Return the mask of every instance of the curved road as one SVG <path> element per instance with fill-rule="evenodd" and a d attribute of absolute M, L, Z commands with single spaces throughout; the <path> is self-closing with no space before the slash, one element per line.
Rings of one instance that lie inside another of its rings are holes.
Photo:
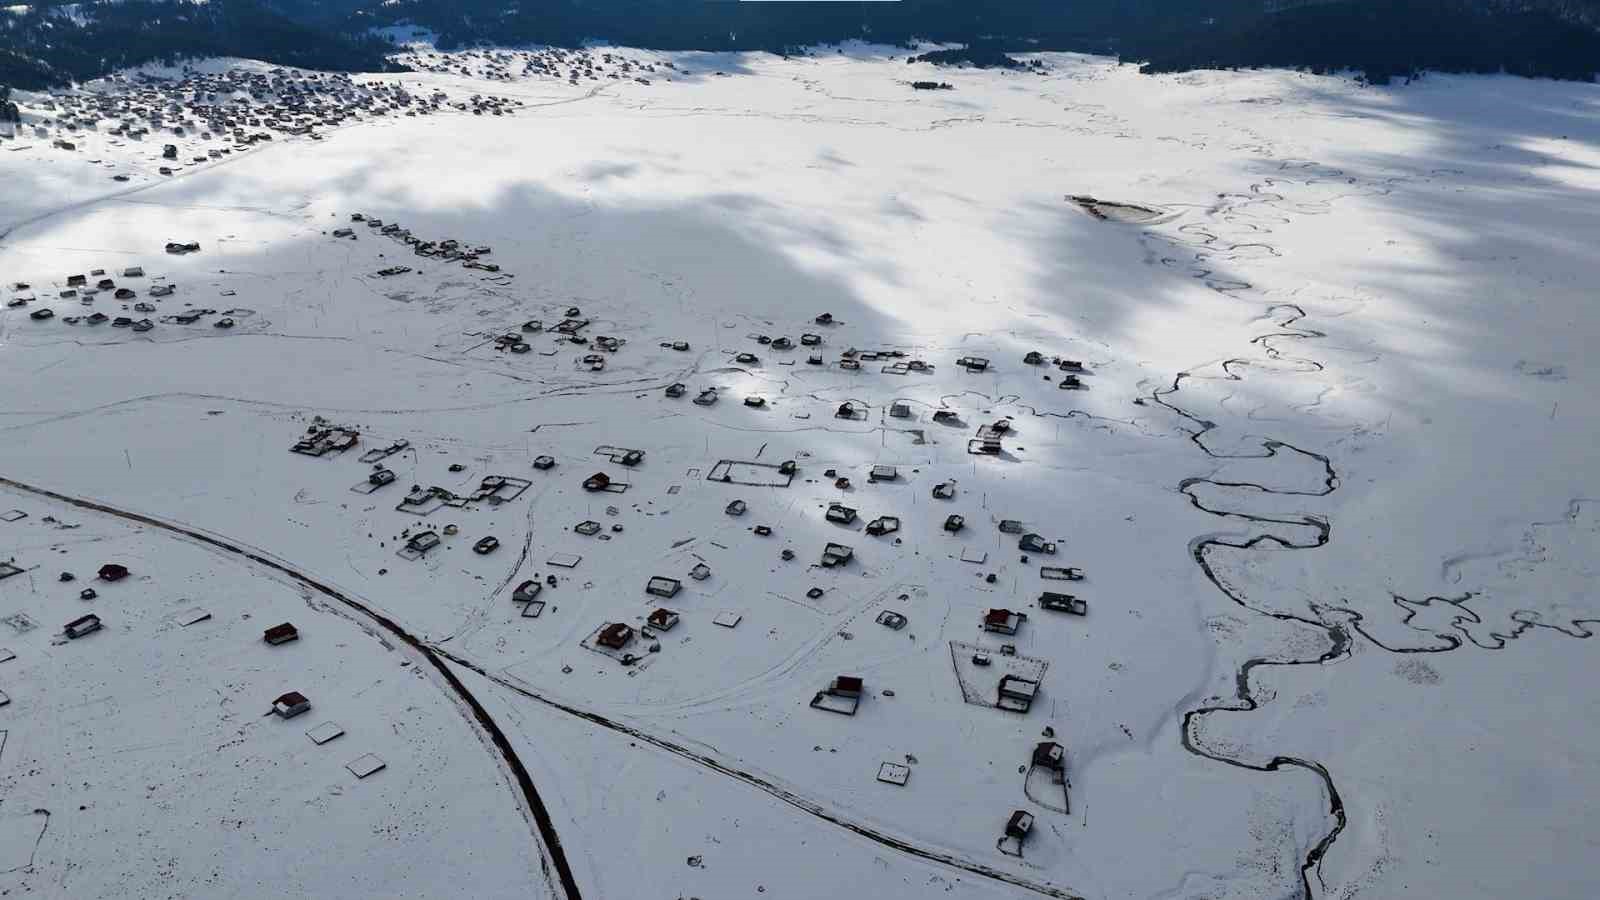
<path fill-rule="evenodd" d="M 580 900 L 581 894 L 545 804 L 506 735 L 450 667 L 450 663 L 461 666 L 513 692 L 546 707 L 628 737 L 755 788 L 804 813 L 897 852 L 1056 900 L 1084 900 L 1081 896 L 1063 888 L 1015 874 L 943 850 L 915 845 L 866 823 L 847 818 L 821 802 L 803 796 L 722 759 L 603 716 L 550 698 L 415 636 L 398 623 L 354 597 L 261 550 L 200 529 L 0 476 L 0 486 L 171 533 L 278 572 L 308 589 L 346 607 L 424 657 L 442 677 L 447 687 L 461 700 L 500 755 L 520 788 L 543 845 L 564 897 L 568 900 Z"/>
<path fill-rule="evenodd" d="M 0 486 L 179 535 L 218 551 L 243 558 L 284 575 L 303 586 L 354 611 L 373 625 L 392 636 L 425 658 L 439 674 L 448 688 L 470 711 L 475 722 L 496 749 L 519 788 L 543 845 L 538 851 L 546 879 L 550 880 L 550 865 L 554 867 L 561 895 L 568 900 L 581 900 L 581 893 L 566 857 L 549 813 L 530 776 L 507 737 L 486 710 L 434 650 L 388 617 L 340 591 L 276 559 L 205 532 L 90 500 L 74 497 L 0 476 Z"/>

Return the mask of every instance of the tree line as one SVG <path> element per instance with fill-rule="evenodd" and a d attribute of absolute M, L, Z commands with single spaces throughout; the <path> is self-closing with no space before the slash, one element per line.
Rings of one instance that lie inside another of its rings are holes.
<path fill-rule="evenodd" d="M 393 47 L 372 33 L 388 26 L 417 27 L 433 32 L 441 49 L 538 44 L 572 47 L 592 40 L 666 50 L 803 52 L 809 46 L 852 39 L 908 46 L 920 40 L 967 45 L 949 57 L 1003 64 L 1001 54 L 1047 50 L 1105 53 L 1144 64 L 1146 72 L 1269 66 L 1329 71 L 1360 69 L 1376 82 L 1429 69 L 1592 80 L 1600 61 L 1600 0 L 1344 0 L 1270 11 L 1266 0 L 903 0 L 899 2 L 749 3 L 682 0 L 261 0 L 217 0 L 199 5 L 185 0 L 93 0 L 76 3 L 71 17 L 57 13 L 61 0 L 42 0 L 0 13 L 0 83 L 37 87 L 85 79 L 146 62 L 228 54 L 328 71 L 386 70 Z"/>

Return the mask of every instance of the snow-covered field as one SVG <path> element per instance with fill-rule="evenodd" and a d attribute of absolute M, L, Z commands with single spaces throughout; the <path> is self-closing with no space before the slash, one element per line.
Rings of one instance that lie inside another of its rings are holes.
<path fill-rule="evenodd" d="M 0 583 L 0 888 L 47 896 L 1126 897 L 1595 897 L 1600 876 L 1585 860 L 1600 823 L 1591 758 L 1600 723 L 1593 691 L 1600 414 L 1586 348 L 1600 327 L 1592 236 L 1600 233 L 1600 92 L 1592 85 L 1437 76 L 1394 90 L 1284 72 L 1146 77 L 1103 58 L 1050 54 L 1047 75 L 913 68 L 882 47 L 799 58 L 615 52 L 677 65 L 642 82 L 407 74 L 408 91 L 508 96 L 515 114 L 388 117 L 272 143 L 162 179 L 147 147 L 94 137 L 70 154 L 28 134 L 0 143 L 0 299 L 34 298 L 0 313 L 0 558 L 23 570 Z M 498 273 L 416 254 L 354 213 L 488 252 Z M 496 474 L 532 482 L 514 500 L 400 510 L 413 485 L 466 496 Z M 318 421 L 360 431 L 356 447 L 316 457 L 287 452 Z M 640 628 L 659 606 L 679 622 L 609 652 L 591 639 L 610 622 Z M 1026 714 L 993 708 L 1005 673 L 1043 673 Z M 62 297 L 69 276 L 98 269 L 138 299 Z M 865 682 L 851 717 L 811 706 L 837 675 Z M 1040 741 L 1065 747 L 1065 785 L 1028 764 Z M 1015 810 L 1036 817 L 1018 858 L 998 845 Z M 292 720 L 261 714 L 286 690 L 303 691 L 314 708 Z M 1009 419 L 999 455 L 968 452 L 978 428 Z M 1015 636 L 984 631 L 988 609 L 1025 613 Z M 1083 617 L 1040 608 L 1045 590 L 1085 599 Z M 555 575 L 530 618 L 512 592 Z M 60 627 L 92 611 L 105 628 L 69 642 Z M 423 529 L 443 542 L 415 561 L 396 553 Z M 1066 390 L 1053 358 L 1083 361 L 1082 389 Z M 258 631 L 291 620 L 302 639 L 269 647 Z M 144 332 L 86 321 L 92 312 L 154 321 Z M 1023 551 L 1005 519 L 1058 548 Z M 654 575 L 682 581 L 670 600 L 644 593 Z M 387 766 L 362 779 L 345 765 L 368 753 Z M 819 565 L 827 543 L 854 549 L 845 566 Z M 320 746 L 305 733 L 327 720 L 346 734 Z M 127 580 L 95 582 L 102 563 L 127 564 Z M 588 320 L 576 343 L 553 331 L 564 319 Z M 1048 580 L 1042 567 L 1079 567 L 1082 581 Z M 877 779 L 884 762 L 910 771 L 902 786 Z M 859 511 L 850 525 L 824 517 L 833 502 Z M 866 533 L 880 515 L 900 518 L 897 534 Z M 911 91 L 914 79 L 949 81 L 954 91 Z M 357 492 L 378 465 L 395 483 Z"/>

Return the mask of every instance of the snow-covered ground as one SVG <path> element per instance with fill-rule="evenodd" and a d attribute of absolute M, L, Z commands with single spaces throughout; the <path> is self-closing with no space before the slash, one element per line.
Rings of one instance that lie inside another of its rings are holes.
<path fill-rule="evenodd" d="M 27 571 L 1 580 L 0 708 L 0 882 L 56 896 L 337 894 L 343 896 L 1015 897 L 1593 897 L 1600 886 L 1585 852 L 1600 823 L 1588 759 L 1600 714 L 1589 690 L 1600 521 L 1596 440 L 1592 234 L 1600 233 L 1600 95 L 1594 86 L 1437 75 L 1395 90 L 1284 72 L 1146 77 L 1103 58 L 1050 55 L 1047 75 L 910 67 L 884 47 L 802 58 L 600 51 L 677 65 L 636 81 L 451 74 L 405 75 L 410 92 L 500 95 L 523 102 L 513 115 L 390 117 L 272 143 L 175 176 L 108 186 L 103 169 L 137 148 L 107 143 L 69 155 L 29 137 L 0 143 L 0 298 L 35 298 L 0 314 L 0 514 L 0 557 Z M 467 495 L 493 474 L 531 481 L 515 499 L 415 514 L 396 508 L 414 484 Z M 353 213 L 476 248 L 498 273 L 415 253 Z M 607 655 L 590 638 L 608 622 L 640 627 L 657 606 L 680 613 L 678 625 Z M 287 451 L 318 420 L 360 431 L 356 448 L 315 458 Z M 1044 673 L 1027 714 L 989 705 L 1008 671 Z M 855 716 L 812 709 L 812 698 L 842 674 L 865 681 Z M 62 297 L 69 276 L 97 269 L 138 298 Z M 287 721 L 257 716 L 290 688 L 312 697 L 312 713 Z M 1044 740 L 1065 746 L 1067 786 L 1028 765 Z M 1019 859 L 996 847 L 1015 809 L 1036 817 Z M 536 619 L 511 599 L 519 583 L 555 575 Z M 968 453 L 978 428 L 1010 420 L 1000 455 Z M 103 562 L 125 562 L 135 575 L 77 599 Z M 299 643 L 269 648 L 255 632 L 287 618 L 303 630 Z M 1013 637 L 982 630 L 991 607 L 1027 614 Z M 1039 608 L 1044 590 L 1086 599 L 1083 618 Z M 91 610 L 106 628 L 74 642 L 51 634 Z M 1054 556 L 1021 550 L 1003 519 L 1058 546 Z M 1052 357 L 1083 361 L 1082 390 L 1064 390 Z M 443 543 L 417 561 L 396 552 L 424 528 Z M 87 322 L 92 312 L 154 321 L 148 332 Z M 368 752 L 388 766 L 361 780 L 343 766 Z M 303 732 L 327 719 L 347 734 L 318 747 Z M 582 346 L 552 332 L 566 318 L 587 319 Z M 682 580 L 670 600 L 644 593 L 653 575 Z M 828 542 L 854 548 L 846 566 L 818 565 Z M 358 493 L 376 464 L 395 472 L 395 483 Z M 883 762 L 910 769 L 903 787 L 877 780 Z M 1081 582 L 1044 579 L 1042 566 L 1082 568 Z M 869 536 L 867 521 L 897 515 L 898 534 Z M 849 526 L 824 518 L 831 502 L 860 511 Z M 637 466 L 616 463 L 605 447 L 644 450 Z M 403 440 L 410 445 L 373 464 L 357 457 Z M 166 255 L 166 241 L 199 241 L 200 253 Z M 912 91 L 910 80 L 950 81 L 954 91 Z M 174 616 L 197 606 L 212 618 L 180 627 Z M 597 471 L 627 490 L 585 491 Z"/>

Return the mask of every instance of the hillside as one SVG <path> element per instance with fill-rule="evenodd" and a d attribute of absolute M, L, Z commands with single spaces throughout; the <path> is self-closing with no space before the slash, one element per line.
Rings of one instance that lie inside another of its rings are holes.
<path fill-rule="evenodd" d="M 1146 71 L 1167 72 L 1204 68 L 1280 67 L 1325 72 L 1359 69 L 1373 82 L 1412 76 L 1426 71 L 1493 73 L 1503 71 L 1526 76 L 1590 81 L 1600 69 L 1600 34 L 1593 26 L 1587 5 L 1540 3 L 1510 5 L 1469 0 L 1352 0 L 1291 6 L 1280 12 L 1219 22 L 1212 25 L 1134 39 L 1135 56 L 1147 61 Z"/>
<path fill-rule="evenodd" d="M 1134 4 L 1101 0 L 1069 5 L 1050 0 L 905 0 L 901 2 L 770 3 L 544 0 L 508 5 L 498 0 L 221 0 L 199 5 L 182 0 L 103 0 L 70 4 L 50 0 L 0 10 L 0 82 L 25 87 L 67 83 L 147 61 L 225 55 L 338 71 L 381 70 L 386 44 L 370 36 L 381 29 L 421 30 L 443 50 L 474 46 L 579 45 L 592 40 L 668 50 L 807 52 L 804 48 L 854 39 L 911 46 L 914 42 L 981 43 L 995 52 L 1063 50 L 1110 53 L 1149 63 L 1150 71 L 1267 66 L 1328 70 L 1363 69 L 1376 81 L 1425 69 L 1467 72 L 1501 71 L 1578 80 L 1591 79 L 1600 51 L 1595 0 L 1367 0 L 1299 5 L 1292 0 L 1146 0 Z"/>

